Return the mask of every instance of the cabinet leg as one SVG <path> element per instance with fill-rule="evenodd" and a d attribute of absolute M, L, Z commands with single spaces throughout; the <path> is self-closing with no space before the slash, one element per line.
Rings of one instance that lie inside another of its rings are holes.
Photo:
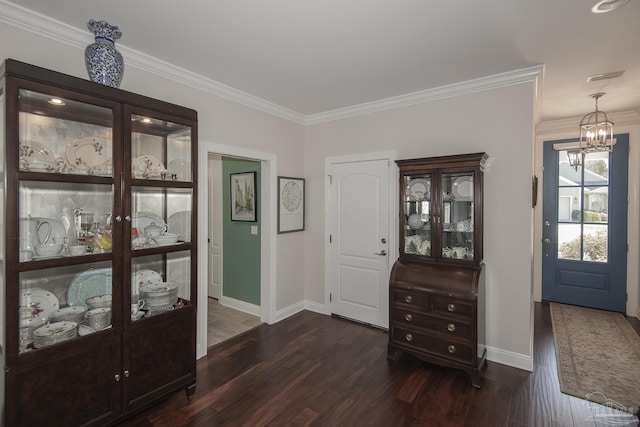
<path fill-rule="evenodd" d="M 402 352 L 390 346 L 388 346 L 388 352 L 387 357 L 388 361 L 390 361 L 394 363 L 397 363 L 400 358 L 402 354 Z"/>
<path fill-rule="evenodd" d="M 185 391 L 186 391 L 186 395 L 187 399 L 189 402 L 192 401 L 194 394 L 195 394 L 196 384 L 194 384 L 189 386 L 188 386 Z"/>

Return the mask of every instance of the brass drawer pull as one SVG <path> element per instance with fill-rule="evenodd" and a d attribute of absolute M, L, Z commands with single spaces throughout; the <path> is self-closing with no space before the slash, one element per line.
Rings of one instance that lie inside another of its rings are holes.
<path fill-rule="evenodd" d="M 455 312 L 456 308 L 455 304 L 448 304 L 447 309 L 450 312 Z"/>
<path fill-rule="evenodd" d="M 409 322 L 412 321 L 412 315 L 410 314 L 406 314 L 405 316 L 405 320 Z"/>
<path fill-rule="evenodd" d="M 454 353 L 456 352 L 456 347 L 453 345 L 449 345 L 448 347 L 448 351 L 453 354 Z"/>
<path fill-rule="evenodd" d="M 408 303 L 412 303 L 413 299 L 411 295 L 407 295 L 405 298 L 405 301 Z"/>
<path fill-rule="evenodd" d="M 405 339 L 407 340 L 405 341 L 411 342 L 413 340 L 413 336 L 410 334 L 406 334 Z"/>
<path fill-rule="evenodd" d="M 453 332 L 457 329 L 456 328 L 455 324 L 451 323 L 449 324 L 448 324 L 447 328 L 449 332 Z"/>

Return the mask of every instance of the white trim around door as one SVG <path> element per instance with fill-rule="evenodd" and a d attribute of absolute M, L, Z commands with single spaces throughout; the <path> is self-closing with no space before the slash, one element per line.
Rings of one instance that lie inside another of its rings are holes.
<path fill-rule="evenodd" d="M 209 154 L 214 154 L 247 159 L 261 162 L 261 233 L 261 293 L 260 316 L 262 321 L 269 324 L 274 323 L 276 314 L 276 223 L 277 217 L 276 212 L 277 206 L 275 202 L 276 198 L 273 192 L 277 184 L 277 167 L 276 156 L 272 154 L 228 145 L 200 141 L 199 146 L 198 181 L 198 216 L 199 232 L 201 236 L 208 236 L 208 210 L 207 197 L 208 191 L 207 166 Z M 208 258 L 207 238 L 201 238 L 198 245 L 198 297 L 199 305 L 197 313 L 197 340 L 196 357 L 201 358 L 207 354 L 207 312 L 208 270 L 207 266 Z"/>

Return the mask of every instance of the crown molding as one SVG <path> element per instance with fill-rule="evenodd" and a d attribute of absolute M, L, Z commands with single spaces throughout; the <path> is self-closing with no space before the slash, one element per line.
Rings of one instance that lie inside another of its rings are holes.
<path fill-rule="evenodd" d="M 540 77 L 545 66 L 539 65 L 407 94 L 310 115 L 305 115 L 252 95 L 128 47 L 119 42 L 118 49 L 123 55 L 126 66 L 130 66 L 202 91 L 301 125 L 315 124 L 387 110 L 499 88 L 518 84 L 541 81 Z M 0 21 L 23 30 L 81 49 L 93 41 L 92 34 L 4 0 L 0 0 Z"/>
<path fill-rule="evenodd" d="M 582 115 L 573 117 L 555 120 L 545 121 L 539 124 L 536 128 L 536 133 L 545 133 L 570 129 L 576 129 L 577 131 Z M 640 114 L 636 111 L 626 111 L 614 113 L 609 113 L 611 114 L 614 125 L 633 124 L 640 123 Z"/>
<path fill-rule="evenodd" d="M 306 117 L 299 113 L 205 77 L 128 47 L 119 42 L 118 49 L 125 59 L 125 65 L 133 67 L 153 74 L 252 108 L 299 124 L 304 125 Z M 92 43 L 94 38 L 90 33 L 4 0 L 0 0 L 0 21 L 23 30 L 81 49 Z"/>
<path fill-rule="evenodd" d="M 511 71 L 434 88 L 357 105 L 316 114 L 308 115 L 305 120 L 307 125 L 321 123 L 408 106 L 485 91 L 509 86 L 538 81 L 538 77 L 544 70 L 543 64 Z"/>

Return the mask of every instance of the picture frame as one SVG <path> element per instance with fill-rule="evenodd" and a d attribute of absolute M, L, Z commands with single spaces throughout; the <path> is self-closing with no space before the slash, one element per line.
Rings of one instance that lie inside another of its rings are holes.
<path fill-rule="evenodd" d="M 231 221 L 257 222 L 256 177 L 256 172 L 245 172 L 241 173 L 230 173 L 230 197 Z"/>
<path fill-rule="evenodd" d="M 305 230 L 305 180 L 301 178 L 278 176 L 278 234 L 301 231 Z"/>

